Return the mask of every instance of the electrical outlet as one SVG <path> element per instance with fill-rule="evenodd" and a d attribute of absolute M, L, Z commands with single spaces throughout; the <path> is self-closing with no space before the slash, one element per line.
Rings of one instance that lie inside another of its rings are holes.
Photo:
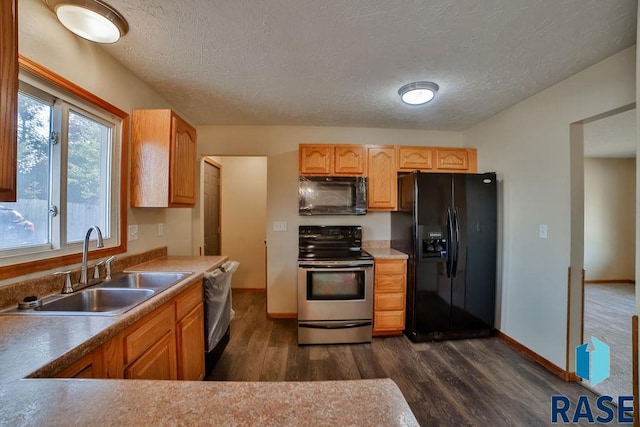
<path fill-rule="evenodd" d="M 539 227 L 539 238 L 542 239 L 547 239 L 548 235 L 548 229 L 547 224 L 540 224 Z"/>
<path fill-rule="evenodd" d="M 158 226 L 158 236 L 163 236 L 164 234 L 164 223 L 159 223 Z"/>
<path fill-rule="evenodd" d="M 273 224 L 273 231 L 280 232 L 286 232 L 287 230 L 287 225 L 288 225 L 286 221 L 274 221 Z"/>
<path fill-rule="evenodd" d="M 138 225 L 129 225 L 128 228 L 128 240 L 130 241 L 134 241 L 138 239 Z"/>

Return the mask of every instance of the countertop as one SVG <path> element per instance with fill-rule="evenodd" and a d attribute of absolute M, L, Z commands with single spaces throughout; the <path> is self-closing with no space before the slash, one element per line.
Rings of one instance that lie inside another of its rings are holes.
<path fill-rule="evenodd" d="M 392 248 L 387 247 L 385 248 L 365 248 L 366 252 L 370 253 L 374 258 L 381 259 L 407 259 L 408 255 L 404 253 Z"/>
<path fill-rule="evenodd" d="M 397 425 L 418 426 L 417 422 L 401 392 L 393 381 L 388 379 L 344 381 L 294 382 L 217 382 L 75 379 L 45 379 L 98 346 L 181 292 L 206 272 L 215 269 L 225 261 L 226 257 L 169 257 L 154 260 L 126 269 L 130 271 L 192 271 L 192 275 L 124 314 L 117 316 L 46 316 L 0 315 L 0 425 L 97 425 L 258 425 L 262 426 L 311 425 Z"/>
<path fill-rule="evenodd" d="M 118 333 L 175 296 L 195 281 L 201 279 L 206 271 L 215 269 L 228 259 L 224 256 L 194 257 L 169 257 L 161 258 L 131 267 L 126 271 L 189 271 L 195 273 L 123 314 L 116 316 L 94 316 L 0 315 L 0 383 L 27 377 L 48 377 L 94 349 Z"/>
<path fill-rule="evenodd" d="M 121 380 L 67 380 L 31 379 L 17 382 L 9 389 L 0 389 L 0 424 L 13 425 L 66 425 L 101 426 L 142 425 L 157 426 L 161 425 L 272 426 L 340 426 L 349 425 L 418 426 L 416 419 L 395 383 L 389 379 L 344 381 L 294 382 L 212 382 Z"/>

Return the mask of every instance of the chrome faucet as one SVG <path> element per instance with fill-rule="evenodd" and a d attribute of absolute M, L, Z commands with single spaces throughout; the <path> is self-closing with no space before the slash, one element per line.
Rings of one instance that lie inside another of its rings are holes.
<path fill-rule="evenodd" d="M 96 230 L 97 238 L 97 248 L 104 247 L 102 234 L 100 229 L 98 226 L 94 226 L 89 228 L 85 236 L 83 246 L 82 261 L 80 278 L 79 283 L 81 285 L 87 285 L 88 283 L 87 273 L 88 267 L 87 268 L 88 253 L 89 241 L 92 231 Z"/>

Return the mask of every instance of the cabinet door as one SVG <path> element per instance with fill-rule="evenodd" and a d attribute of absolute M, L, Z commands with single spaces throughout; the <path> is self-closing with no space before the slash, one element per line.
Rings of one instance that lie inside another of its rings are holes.
<path fill-rule="evenodd" d="M 196 130 L 179 117 L 174 114 L 172 116 L 172 131 L 170 148 L 169 205 L 194 205 L 196 201 L 196 190 L 195 177 L 197 142 Z"/>
<path fill-rule="evenodd" d="M 145 352 L 125 370 L 125 379 L 132 379 L 173 380 L 177 379 L 176 356 L 176 344 L 174 329 L 166 334 Z"/>
<path fill-rule="evenodd" d="M 343 145 L 334 146 L 334 173 L 337 175 L 343 175 L 360 176 L 364 175 L 366 168 L 365 166 L 366 160 L 365 150 L 363 146 Z"/>
<path fill-rule="evenodd" d="M 397 201 L 397 178 L 395 156 L 395 148 L 391 147 L 369 147 L 368 152 L 368 208 L 374 210 L 383 210 L 392 211 L 396 209 Z"/>
<path fill-rule="evenodd" d="M 333 150 L 333 145 L 311 145 L 301 144 L 299 147 L 299 159 L 300 175 L 328 175 L 332 172 Z"/>
<path fill-rule="evenodd" d="M 18 29 L 17 12 L 18 4 L 17 0 L 9 0 L 0 2 L 0 144 L 0 201 L 11 202 L 16 201 L 17 159 L 17 118 L 18 68 Z"/>
<path fill-rule="evenodd" d="M 204 345 L 204 318 L 203 305 L 199 304 L 177 324 L 177 348 L 178 380 L 202 380 L 205 374 Z"/>
<path fill-rule="evenodd" d="M 99 348 L 87 354 L 73 363 L 54 376 L 57 378 L 103 378 L 102 365 L 102 348 Z"/>
<path fill-rule="evenodd" d="M 406 146 L 402 147 L 398 147 L 398 171 L 412 171 L 417 170 L 428 171 L 433 169 L 433 157 L 434 149 L 427 147 L 413 147 Z"/>
<path fill-rule="evenodd" d="M 438 148 L 436 154 L 436 170 L 446 172 L 456 172 L 473 173 L 477 172 L 476 149 L 444 149 Z"/>
<path fill-rule="evenodd" d="M 145 317 L 129 328 L 124 335 L 123 346 L 124 360 L 124 364 L 129 364 L 135 360 L 168 332 L 173 332 L 175 325 L 175 317 L 173 304 L 167 304 L 152 314 Z"/>

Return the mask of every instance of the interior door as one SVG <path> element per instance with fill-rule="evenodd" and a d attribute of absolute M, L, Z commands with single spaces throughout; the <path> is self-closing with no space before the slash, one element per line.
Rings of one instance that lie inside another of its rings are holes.
<path fill-rule="evenodd" d="M 220 216 L 220 167 L 205 161 L 204 166 L 203 205 L 204 203 L 204 255 L 220 255 L 221 245 L 220 231 L 221 227 Z"/>

